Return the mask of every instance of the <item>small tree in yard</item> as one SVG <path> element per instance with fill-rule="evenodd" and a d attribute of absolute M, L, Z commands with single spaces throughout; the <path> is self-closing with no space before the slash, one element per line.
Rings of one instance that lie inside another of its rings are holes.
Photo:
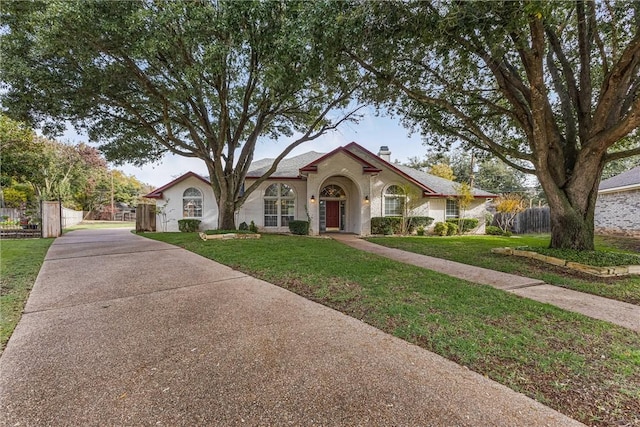
<path fill-rule="evenodd" d="M 471 186 L 467 183 L 456 184 L 455 188 L 457 193 L 456 198 L 458 204 L 459 211 L 458 228 L 458 232 L 461 234 L 464 228 L 463 223 L 466 211 L 467 211 L 474 199 L 473 192 Z"/>
<path fill-rule="evenodd" d="M 496 220 L 500 228 L 505 234 L 509 232 L 513 226 L 516 216 L 525 210 L 525 204 L 523 198 L 518 194 L 513 193 L 500 196 L 495 203 L 497 213 Z"/>

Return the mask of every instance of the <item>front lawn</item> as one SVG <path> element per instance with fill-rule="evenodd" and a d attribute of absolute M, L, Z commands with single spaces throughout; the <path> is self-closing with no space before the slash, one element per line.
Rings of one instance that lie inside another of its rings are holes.
<path fill-rule="evenodd" d="M 20 318 L 30 291 L 35 281 L 47 251 L 54 239 L 2 239 L 0 243 L 0 354 L 3 350 Z"/>
<path fill-rule="evenodd" d="M 408 251 L 500 271 L 542 280 L 547 283 L 630 303 L 640 305 L 640 275 L 611 278 L 601 278 L 576 272 L 563 268 L 554 266 L 532 259 L 490 253 L 491 249 L 497 247 L 513 247 L 528 246 L 534 248 L 546 248 L 549 244 L 549 235 L 528 235 L 508 237 L 496 236 L 467 236 L 435 237 L 374 237 L 366 240 L 382 245 Z M 620 252 L 634 244 L 638 239 L 612 239 L 597 236 L 596 247 L 604 250 Z"/>
<path fill-rule="evenodd" d="M 620 327 L 481 285 L 476 285 L 444 275 L 363 252 L 331 240 L 277 235 L 263 235 L 261 240 L 225 240 L 203 241 L 195 233 L 145 233 L 147 237 L 174 244 L 280 286 L 335 309 L 439 354 L 525 394 L 574 418 L 591 425 L 634 425 L 640 421 L 640 335 Z"/>

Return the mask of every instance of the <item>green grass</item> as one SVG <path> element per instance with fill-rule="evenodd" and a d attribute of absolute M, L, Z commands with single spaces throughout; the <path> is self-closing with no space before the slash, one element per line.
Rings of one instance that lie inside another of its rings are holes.
<path fill-rule="evenodd" d="M 586 423 L 599 425 L 632 424 L 640 423 L 640 335 L 620 327 L 484 286 L 476 285 L 427 270 L 393 261 L 348 247 L 332 240 L 272 235 L 264 235 L 258 240 L 203 241 L 194 233 L 149 233 L 145 236 L 177 245 L 295 292 L 305 297 L 331 307 L 466 366 Z"/>
<path fill-rule="evenodd" d="M 54 239 L 6 239 L 0 241 L 0 352 L 4 349 L 22 314 L 23 309 L 31 289 L 35 281 L 47 251 Z"/>
<path fill-rule="evenodd" d="M 543 250 L 549 246 L 549 235 L 529 235 L 508 237 L 498 236 L 468 236 L 434 237 L 378 237 L 366 239 L 371 242 L 412 252 L 431 256 L 542 280 L 547 283 L 630 303 L 640 305 L 640 275 L 611 278 L 602 278 L 574 272 L 570 270 L 554 266 L 532 259 L 490 253 L 491 249 L 497 247 L 517 247 L 526 246 Z M 612 239 L 596 237 L 596 248 L 622 252 L 638 240 L 620 238 Z"/>

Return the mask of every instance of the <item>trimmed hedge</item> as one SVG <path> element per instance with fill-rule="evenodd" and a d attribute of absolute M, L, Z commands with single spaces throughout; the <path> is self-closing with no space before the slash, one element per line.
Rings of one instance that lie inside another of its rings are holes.
<path fill-rule="evenodd" d="M 307 235 L 309 232 L 309 223 L 308 221 L 296 220 L 291 220 L 293 221 L 289 221 L 289 229 L 292 234 L 301 235 Z"/>
<path fill-rule="evenodd" d="M 448 223 L 441 222 L 437 222 L 435 225 L 433 230 L 434 234 L 441 236 L 446 236 L 448 231 Z"/>
<path fill-rule="evenodd" d="M 375 217 L 371 218 L 371 234 L 381 234 L 385 235 L 394 234 L 400 234 L 402 231 L 402 222 L 403 218 L 395 216 L 394 217 L 388 216 L 390 217 Z M 432 217 L 416 216 L 414 217 L 407 217 L 406 222 L 409 226 L 407 231 L 411 233 L 420 226 L 427 228 L 433 221 Z"/>
<path fill-rule="evenodd" d="M 503 235 L 503 230 L 496 226 L 487 225 L 489 226 L 486 226 L 485 233 L 488 235 Z"/>
<path fill-rule="evenodd" d="M 446 223 L 454 223 L 457 227 L 461 227 L 461 233 L 465 233 L 474 229 L 478 226 L 479 220 L 476 218 L 466 218 L 460 219 L 458 218 L 446 219 Z"/>
<path fill-rule="evenodd" d="M 179 221 L 178 219 L 179 231 L 182 232 L 194 232 L 198 231 L 201 220 L 193 219 L 180 219 Z"/>

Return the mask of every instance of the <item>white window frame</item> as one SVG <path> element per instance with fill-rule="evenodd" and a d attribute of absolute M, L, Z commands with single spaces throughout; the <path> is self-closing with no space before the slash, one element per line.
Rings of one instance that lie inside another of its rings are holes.
<path fill-rule="evenodd" d="M 445 209 L 445 219 L 459 218 L 460 213 L 459 208 L 458 200 L 454 199 L 448 199 L 446 200 Z M 449 213 L 452 212 L 454 213 Z"/>
<path fill-rule="evenodd" d="M 195 187 L 190 187 L 185 189 L 182 195 L 182 210 L 183 218 L 202 218 L 203 216 L 204 205 L 203 200 L 203 194 L 201 190 Z M 191 209 L 187 209 L 190 203 L 193 207 L 193 212 L 187 212 Z M 193 194 L 187 195 L 189 191 L 196 192 L 198 195 Z M 193 213 L 193 215 L 188 215 L 188 213 Z"/>
<path fill-rule="evenodd" d="M 294 187 L 285 183 L 273 183 L 265 189 L 263 197 L 263 221 L 264 227 L 269 227 L 273 228 L 280 227 L 287 227 L 290 221 L 295 219 L 296 205 L 296 193 Z M 267 195 L 275 185 L 275 196 Z M 283 188 L 285 188 L 290 195 L 283 195 Z M 294 214 L 288 214 L 292 210 Z M 274 216 L 276 220 L 274 226 Z M 275 207 L 273 205 L 275 201 Z"/>
<path fill-rule="evenodd" d="M 396 184 L 392 184 L 387 187 L 384 192 L 383 197 L 383 209 L 385 217 L 390 216 L 396 217 L 400 217 L 404 215 L 404 209 L 406 205 L 407 201 L 407 196 L 401 186 Z M 391 209 L 390 211 L 387 201 L 391 202 L 393 199 L 394 203 L 399 203 L 392 212 Z M 397 192 L 390 193 L 390 189 L 391 190 L 395 188 L 397 188 Z"/>

